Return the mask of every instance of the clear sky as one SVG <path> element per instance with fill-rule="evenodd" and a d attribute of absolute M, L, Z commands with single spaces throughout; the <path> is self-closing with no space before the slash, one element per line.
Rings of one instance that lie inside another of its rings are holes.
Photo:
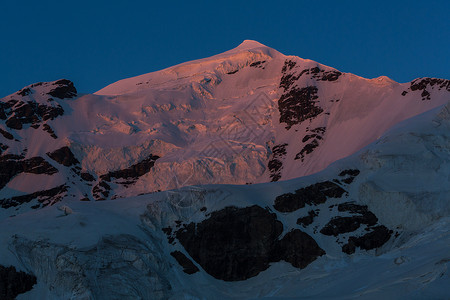
<path fill-rule="evenodd" d="M 117 80 L 158 70 L 186 61 L 210 56 L 233 48 L 246 39 L 256 40 L 285 54 L 311 59 L 347 72 L 370 78 L 386 75 L 399 82 L 406 82 L 418 77 L 428 76 L 450 79 L 450 0 L 406 1 L 311 1 L 150 1 L 83 1 L 55 1 L 1 0 L 0 5 L 0 97 L 10 94 L 31 83 L 66 78 L 74 81 L 80 93 L 92 93 Z"/>

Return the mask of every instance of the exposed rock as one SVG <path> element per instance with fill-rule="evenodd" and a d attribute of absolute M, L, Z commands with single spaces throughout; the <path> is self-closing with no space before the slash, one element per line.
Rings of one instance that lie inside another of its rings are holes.
<path fill-rule="evenodd" d="M 87 172 L 81 172 L 81 174 L 80 175 L 83 180 L 88 181 L 90 182 L 95 181 L 95 177 L 89 173 Z"/>
<path fill-rule="evenodd" d="M 14 138 L 12 134 L 0 128 L 0 134 L 5 138 L 11 140 L 15 139 Z"/>
<path fill-rule="evenodd" d="M 28 274 L 22 271 L 17 271 L 15 267 L 11 266 L 7 267 L 0 265 L 0 299 L 9 300 L 15 299 L 20 294 L 30 291 L 37 282 L 37 280 L 35 276 L 31 274 Z"/>
<path fill-rule="evenodd" d="M 35 157 L 28 159 L 24 159 L 24 157 L 18 155 L 8 154 L 0 157 L 0 190 L 15 176 L 23 172 L 27 173 L 40 174 L 46 174 L 51 175 L 59 171 L 51 165 L 44 159 L 41 157 Z"/>
<path fill-rule="evenodd" d="M 289 71 L 291 70 L 296 66 L 296 62 L 291 60 L 286 60 L 282 68 L 282 73 L 286 73 L 284 72 Z"/>
<path fill-rule="evenodd" d="M 57 86 L 48 93 L 48 94 L 54 97 L 62 99 L 68 98 L 72 98 L 77 96 L 77 91 L 72 82 L 66 79 L 62 79 L 55 82 L 56 83 L 53 84 Z"/>
<path fill-rule="evenodd" d="M 318 91 L 317 87 L 313 86 L 308 86 L 302 88 L 294 87 L 288 92 L 284 93 L 280 98 L 278 102 L 278 106 L 280 114 L 280 123 L 287 123 L 286 129 L 290 129 L 293 125 L 298 124 L 308 119 L 313 118 L 323 112 L 323 108 L 316 106 L 314 100 L 318 99 L 317 93 Z"/>
<path fill-rule="evenodd" d="M 429 90 L 435 89 L 435 88 L 439 90 L 444 89 L 448 91 L 450 91 L 450 80 L 445 79 L 433 78 L 419 78 L 412 81 L 409 90 L 413 91 L 422 91 L 421 96 L 423 101 L 424 100 L 429 100 L 431 99 Z M 407 91 L 403 91 L 402 94 L 404 96 L 409 92 Z"/>
<path fill-rule="evenodd" d="M 9 147 L 10 146 L 0 143 L 0 155 L 2 155 L 4 151 L 6 151 Z"/>
<path fill-rule="evenodd" d="M 219 211 L 212 212 L 207 219 L 198 224 L 191 223 L 176 231 L 176 237 L 184 247 L 191 257 L 209 274 L 218 279 L 230 281 L 244 280 L 255 276 L 269 267 L 270 262 L 284 260 L 299 268 L 303 268 L 320 256 L 325 253 L 310 236 L 297 229 L 287 233 L 281 240 L 277 239 L 283 231 L 283 224 L 277 220 L 276 215 L 268 210 L 255 205 L 250 207 L 241 208 L 233 207 L 227 207 Z"/>
<path fill-rule="evenodd" d="M 364 250 L 369 250 L 381 247 L 383 245 L 389 240 L 393 232 L 383 225 L 375 227 L 370 232 L 360 237 L 355 237 L 353 236 L 349 238 L 348 243 L 343 246 L 342 249 L 343 253 L 351 254 L 355 252 L 355 248 L 358 247 Z"/>
<path fill-rule="evenodd" d="M 257 61 L 250 64 L 250 67 L 260 68 L 264 69 L 264 68 L 263 64 L 267 61 L 263 60 L 265 61 Z"/>
<path fill-rule="evenodd" d="M 374 214 L 369 212 L 362 216 L 340 217 L 340 216 L 332 218 L 320 231 L 322 234 L 330 236 L 336 236 L 345 233 L 352 232 L 356 230 L 363 224 L 371 225 L 375 225 L 378 220 Z"/>
<path fill-rule="evenodd" d="M 317 67 L 312 68 L 303 70 L 300 74 L 300 76 L 305 75 L 311 75 L 310 78 L 313 79 L 321 81 L 336 81 L 342 74 L 341 72 L 332 70 L 333 71 L 327 71 L 323 70 L 318 67 Z"/>
<path fill-rule="evenodd" d="M 198 224 L 191 223 L 176 232 L 177 238 L 192 258 L 209 274 L 218 279 L 229 281 L 244 280 L 254 276 L 268 268 L 270 263 L 271 253 L 274 248 L 283 229 L 282 223 L 277 220 L 275 214 L 256 205 L 247 208 L 227 207 L 219 211 L 212 212 L 209 218 Z"/>
<path fill-rule="evenodd" d="M 270 173 L 271 181 L 275 182 L 281 179 L 281 170 L 283 166 L 282 163 L 282 159 L 285 157 L 286 153 L 286 147 L 289 145 L 285 143 L 286 144 L 275 145 L 272 149 L 272 156 L 268 163 L 268 168 Z"/>
<path fill-rule="evenodd" d="M 72 152 L 69 147 L 65 146 L 52 152 L 47 153 L 48 156 L 55 161 L 67 167 L 80 164 L 78 160 L 77 160 Z"/>
<path fill-rule="evenodd" d="M 32 208 L 38 208 L 43 207 L 54 204 L 62 199 L 68 188 L 66 185 L 61 185 L 54 188 L 47 190 L 40 191 L 25 195 L 20 196 L 16 196 L 11 198 L 0 199 L 0 206 L 6 209 L 12 207 L 16 207 L 22 204 L 31 202 L 32 200 L 37 199 L 39 203 Z"/>
<path fill-rule="evenodd" d="M 341 181 L 347 184 L 351 184 L 354 181 L 355 177 L 359 175 L 360 173 L 361 172 L 357 169 L 346 169 L 348 170 L 344 170 L 338 175 L 341 177 L 347 177 L 342 179 L 341 180 Z"/>
<path fill-rule="evenodd" d="M 314 220 L 314 219 L 318 214 L 314 210 L 310 210 L 308 213 L 308 216 L 303 217 L 299 218 L 298 218 L 296 223 L 299 225 L 303 225 L 305 227 L 312 224 Z"/>
<path fill-rule="evenodd" d="M 183 271 L 188 274 L 193 274 L 199 271 L 198 267 L 188 258 L 181 252 L 179 251 L 174 251 L 170 253 L 183 268 Z"/>
<path fill-rule="evenodd" d="M 29 101 L 25 102 L 14 99 L 0 105 L 0 117 L 3 119 L 7 119 L 5 123 L 7 127 L 17 130 L 21 130 L 25 124 L 31 124 L 32 128 L 37 128 L 42 121 L 51 120 L 59 116 L 64 114 L 63 108 L 58 104 L 51 103 L 50 98 L 47 104 L 37 103 L 33 101 Z"/>
<path fill-rule="evenodd" d="M 154 155 L 150 155 L 149 157 L 125 169 L 110 172 L 104 175 L 100 176 L 101 180 L 110 181 L 114 178 L 117 179 L 121 179 L 136 180 L 141 176 L 149 172 L 154 165 L 155 161 L 161 157 Z"/>
<path fill-rule="evenodd" d="M 299 153 L 297 153 L 294 159 L 296 160 L 301 159 L 302 163 L 304 160 L 305 155 L 312 153 L 316 147 L 317 148 L 319 145 L 319 143 L 317 139 L 314 139 L 313 141 L 308 144 L 305 145 Z"/>
<path fill-rule="evenodd" d="M 275 199 L 274 206 L 275 209 L 281 212 L 292 212 L 304 207 L 306 204 L 311 205 L 317 205 L 326 202 L 327 198 L 340 198 L 346 191 L 336 184 L 330 181 L 326 181 L 324 182 L 320 182 L 300 189 L 295 191 L 295 193 L 289 193 L 283 194 L 279 196 Z"/>
<path fill-rule="evenodd" d="M 291 263 L 295 267 L 300 268 L 304 268 L 319 257 L 325 254 L 325 251 L 319 247 L 317 243 L 312 237 L 298 229 L 294 229 L 287 233 L 280 241 L 277 246 L 275 251 L 273 251 L 275 258 L 272 260 L 277 261 L 277 259 L 285 261 Z"/>
<path fill-rule="evenodd" d="M 49 133 L 52 138 L 57 139 L 57 137 L 55 133 L 51 127 L 47 124 L 43 124 L 43 130 Z"/>

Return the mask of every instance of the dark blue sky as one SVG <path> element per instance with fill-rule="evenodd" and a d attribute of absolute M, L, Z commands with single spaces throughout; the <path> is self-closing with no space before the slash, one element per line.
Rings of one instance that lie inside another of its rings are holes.
<path fill-rule="evenodd" d="M 245 39 L 253 39 L 287 54 L 315 60 L 343 71 L 370 78 L 386 75 L 399 82 L 406 82 L 418 77 L 426 76 L 450 78 L 450 1 L 285 1 L 225 1 L 221 2 L 211 1 L 192 2 L 188 1 L 19 1 L 0 1 L 0 98 L 32 83 L 67 78 L 73 81 L 80 92 L 91 93 L 117 80 L 154 71 L 186 61 L 206 57 L 234 48 Z"/>

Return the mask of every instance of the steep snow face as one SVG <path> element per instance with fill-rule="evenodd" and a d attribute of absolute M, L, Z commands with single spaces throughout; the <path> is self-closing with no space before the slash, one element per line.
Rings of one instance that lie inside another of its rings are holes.
<path fill-rule="evenodd" d="M 22 299 L 99 298 L 188 299 L 235 299 L 311 297 L 347 299 L 355 297 L 409 299 L 448 298 L 450 236 L 449 232 L 450 194 L 450 102 L 399 124 L 375 141 L 351 156 L 336 162 L 317 174 L 287 181 L 250 185 L 216 185 L 196 186 L 113 201 L 83 202 L 68 198 L 63 200 L 70 210 L 52 206 L 0 220 L 0 265 L 12 266 L 37 276 L 37 285 L 29 292 L 21 295 Z"/>
<path fill-rule="evenodd" d="M 297 57 L 284 55 L 255 41 L 245 41 L 235 49 L 207 58 L 185 63 L 159 71 L 119 81 L 108 86 L 92 95 L 79 94 L 69 80 L 35 84 L 3 99 L 0 103 L 0 163 L 3 168 L 14 166 L 14 173 L 0 173 L 0 201 L 8 216 L 18 213 L 15 209 L 26 203 L 27 207 L 40 207 L 53 203 L 51 197 L 91 200 L 115 199 L 191 185 L 219 183 L 232 184 L 246 184 L 289 179 L 318 172 L 336 160 L 350 155 L 381 136 L 388 129 L 398 122 L 443 104 L 449 98 L 450 82 L 442 79 L 422 78 L 409 83 L 399 84 L 386 77 L 366 79 Z"/>

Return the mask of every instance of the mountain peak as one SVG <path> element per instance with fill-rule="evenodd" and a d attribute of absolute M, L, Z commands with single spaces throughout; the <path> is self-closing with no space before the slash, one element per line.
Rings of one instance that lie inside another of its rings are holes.
<path fill-rule="evenodd" d="M 249 49 L 265 47 L 263 48 L 270 48 L 256 41 L 252 40 L 244 40 L 239 46 L 234 49 L 242 50 L 246 50 Z"/>

